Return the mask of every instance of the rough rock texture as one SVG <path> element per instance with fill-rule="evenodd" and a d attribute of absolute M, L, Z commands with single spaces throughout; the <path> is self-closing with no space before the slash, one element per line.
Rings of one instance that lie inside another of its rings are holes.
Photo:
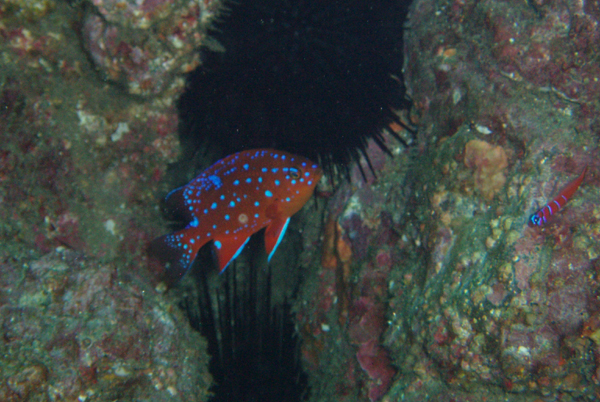
<path fill-rule="evenodd" d="M 54 252 L 28 264 L 0 264 L 0 321 L 3 341 L 0 346 L 3 363 L 0 367 L 0 400 L 8 402 L 55 400 L 91 400 L 200 401 L 207 400 L 211 377 L 207 370 L 208 357 L 205 353 L 206 343 L 189 325 L 183 314 L 145 282 L 118 274 L 114 264 L 105 264 L 90 260 L 75 252 Z"/>
<path fill-rule="evenodd" d="M 356 167 L 352 182 L 341 185 L 329 198 L 322 226 L 318 214 L 305 214 L 316 223 L 305 232 L 305 282 L 295 309 L 314 401 L 432 400 L 597 400 L 600 378 L 599 236 L 598 149 L 600 82 L 600 7 L 598 1 L 415 0 L 406 41 L 406 77 L 415 106 L 412 118 L 419 126 L 418 147 L 390 159 L 373 145 L 368 152 L 379 177 L 363 181 Z M 144 267 L 144 245 L 162 229 L 156 200 L 174 185 L 163 181 L 168 164 L 178 159 L 177 117 L 172 103 L 183 86 L 182 74 L 198 64 L 193 49 L 204 40 L 202 28 L 217 2 L 173 1 L 101 1 L 74 2 L 8 0 L 0 4 L 0 245 L 0 296 L 3 330 L 0 399 L 12 401 L 67 398 L 107 400 L 190 400 L 192 394 L 204 396 L 209 382 L 202 342 L 188 331 L 177 313 L 148 286 L 152 276 Z M 527 228 L 527 217 L 557 194 L 588 165 L 588 174 L 573 199 L 542 228 Z"/>
<path fill-rule="evenodd" d="M 421 118 L 421 139 L 428 147 L 421 160 L 434 167 L 431 175 L 416 185 L 429 202 L 413 212 L 428 229 L 421 236 L 430 256 L 421 263 L 428 274 L 423 285 L 423 301 L 409 300 L 400 296 L 394 299 L 409 303 L 419 318 L 406 320 L 407 330 L 389 334 L 403 339 L 410 335 L 419 341 L 428 358 L 419 364 L 434 363 L 435 373 L 446 383 L 465 387 L 494 386 L 501 392 L 515 392 L 532 397 L 597 398 L 599 345 L 588 335 L 598 328 L 586 329 L 586 323 L 598 316 L 596 262 L 600 249 L 594 240 L 600 216 L 595 205 L 598 192 L 598 123 L 597 114 L 600 71 L 598 60 L 598 16 L 588 2 L 586 8 L 579 2 L 436 2 L 416 1 L 412 18 L 415 24 L 407 43 L 407 74 Z M 526 227 L 527 216 L 557 195 L 561 188 L 578 176 L 587 164 L 589 173 L 570 203 L 542 228 Z M 427 370 L 410 385 L 415 389 L 433 377 Z M 436 15 L 423 24 L 425 15 Z"/>
<path fill-rule="evenodd" d="M 376 181 L 371 174 L 365 183 L 357 166 L 353 170 L 353 184 L 344 183 L 328 201 L 328 216 L 322 228 L 321 253 L 315 253 L 312 244 L 305 245 L 306 264 L 310 267 L 297 308 L 297 318 L 303 340 L 302 352 L 311 385 L 312 400 L 329 401 L 379 400 L 389 389 L 398 371 L 383 340 L 387 326 L 389 278 L 393 269 L 399 267 L 403 259 L 402 240 L 397 228 L 405 207 L 408 188 L 403 186 L 406 170 L 402 166 L 407 160 L 405 155 L 396 157 L 393 164 L 380 149 L 373 145 L 369 150 L 371 162 L 381 177 Z M 384 180 L 383 177 L 394 177 L 399 181 Z M 390 146 L 399 146 L 390 142 Z"/>
<path fill-rule="evenodd" d="M 194 333 L 169 301 L 152 289 L 153 274 L 145 265 L 146 242 L 163 231 L 157 201 L 174 184 L 163 181 L 168 164 L 178 159 L 177 118 L 174 101 L 183 87 L 183 72 L 196 62 L 196 47 L 203 36 L 199 16 L 211 2 L 165 2 L 129 2 L 127 10 L 112 5 L 112 11 L 121 10 L 124 19 L 117 21 L 106 15 L 96 45 L 108 52 L 114 50 L 105 36 L 118 24 L 118 55 L 110 59 L 120 65 L 118 79 L 108 75 L 90 49 L 88 20 L 102 13 L 98 2 L 36 1 L 9 0 L 0 3 L 0 282 L 2 334 L 0 368 L 0 401 L 74 400 L 204 400 L 210 383 L 204 341 Z M 139 27 L 145 15 L 152 15 L 146 28 Z M 147 92 L 135 92 L 148 98 L 130 96 L 136 86 Z M 128 34 L 119 31 L 127 19 Z M 70 253 L 56 254 L 56 250 L 74 250 Z M 124 14 L 130 10 L 138 20 Z"/>
<path fill-rule="evenodd" d="M 91 0 L 93 6 L 87 7 L 81 30 L 82 39 L 91 59 L 104 78 L 112 81 L 133 95 L 149 96 L 160 94 L 167 90 L 179 90 L 183 82 L 183 74 L 191 71 L 199 65 L 199 53 L 197 49 L 204 42 L 203 23 L 212 17 L 214 2 L 203 2 L 184 0 L 154 1 L 153 0 L 137 1 Z"/>
<path fill-rule="evenodd" d="M 100 65 L 97 70 L 91 63 L 96 57 L 93 52 L 86 54 L 86 22 L 101 11 L 101 4 L 55 2 L 51 1 L 21 2 L 15 0 L 0 4 L 0 53 L 3 59 L 0 74 L 0 237 L 2 259 L 39 256 L 61 246 L 109 259 L 118 258 L 132 269 L 139 269 L 147 242 L 162 230 L 157 200 L 176 184 L 163 181 L 168 164 L 176 161 L 179 153 L 177 134 L 178 118 L 174 103 L 183 87 L 183 72 L 175 67 L 167 73 L 161 68 L 144 71 L 166 85 L 165 76 L 169 76 L 168 91 L 159 82 L 151 85 L 154 96 L 144 99 L 131 97 L 123 86 L 103 79 L 106 72 Z M 165 22 L 148 9 L 151 3 L 166 13 L 163 17 L 188 14 L 190 7 L 196 7 L 192 20 L 197 21 L 200 3 L 191 1 L 159 6 L 157 2 L 130 2 L 128 8 L 113 7 L 139 16 L 152 15 L 157 24 Z M 178 39 L 182 45 L 176 49 L 191 58 L 197 57 L 196 49 L 202 29 L 197 22 Z M 149 45 L 161 34 L 147 27 L 142 34 L 123 35 L 118 46 L 134 48 L 133 40 Z M 182 59 L 168 48 L 154 48 L 153 57 L 167 64 Z M 124 75 L 137 75 L 140 65 L 115 60 Z M 128 21 L 132 24 L 139 20 L 123 17 L 123 21 L 112 15 L 103 18 L 103 23 Z M 168 20 L 171 29 L 185 22 Z M 202 7 L 210 7 L 212 2 L 201 2 Z M 106 38 L 100 35 L 97 42 Z"/>
<path fill-rule="evenodd" d="M 600 78 L 598 1 L 414 1 L 406 43 L 406 77 L 415 105 L 413 118 L 419 125 L 419 145 L 408 156 L 384 160 L 371 149 L 379 178 L 340 187 L 329 202 L 320 261 L 315 256 L 309 266 L 318 280 L 306 282 L 303 299 L 297 307 L 304 342 L 303 355 L 311 376 L 314 400 L 469 400 L 597 400 L 600 396 L 600 306 L 598 302 L 599 210 L 597 206 L 600 160 L 598 151 Z M 543 227 L 528 228 L 527 217 L 555 197 L 563 187 L 578 176 L 586 165 L 589 173 L 569 203 Z M 365 356 L 380 356 L 366 361 Z"/>

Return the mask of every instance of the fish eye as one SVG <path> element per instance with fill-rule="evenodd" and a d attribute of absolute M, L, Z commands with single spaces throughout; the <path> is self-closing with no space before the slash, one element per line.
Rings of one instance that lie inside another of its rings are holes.
<path fill-rule="evenodd" d="M 289 169 L 289 174 L 290 178 L 294 179 L 298 179 L 301 177 L 302 173 L 301 169 L 300 169 L 296 167 L 292 167 L 290 168 Z"/>

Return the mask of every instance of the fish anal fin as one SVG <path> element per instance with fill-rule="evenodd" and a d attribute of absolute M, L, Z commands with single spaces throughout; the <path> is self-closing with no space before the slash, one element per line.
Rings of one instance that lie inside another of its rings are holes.
<path fill-rule="evenodd" d="M 224 272 L 230 262 L 238 256 L 241 252 L 248 241 L 250 237 L 228 237 L 226 238 L 215 238 L 213 244 L 213 252 L 215 256 L 218 268 L 220 273 Z"/>
<path fill-rule="evenodd" d="M 270 225 L 266 227 L 265 234 L 265 246 L 269 261 L 270 261 L 276 249 L 284 235 L 286 230 L 289 223 L 290 218 L 278 217 L 280 218 L 273 219 Z"/>
<path fill-rule="evenodd" d="M 165 269 L 165 280 L 169 285 L 173 284 L 183 277 L 188 272 L 200 249 L 209 239 L 202 241 L 199 240 L 200 236 L 196 228 L 189 227 L 177 232 L 159 237 L 153 240 L 148 247 L 148 255 L 152 258 L 158 260 Z"/>

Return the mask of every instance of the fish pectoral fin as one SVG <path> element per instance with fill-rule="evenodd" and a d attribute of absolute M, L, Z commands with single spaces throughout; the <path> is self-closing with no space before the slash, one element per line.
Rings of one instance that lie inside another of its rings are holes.
<path fill-rule="evenodd" d="M 164 212 L 168 218 L 176 221 L 191 222 L 194 216 L 192 212 L 186 207 L 184 193 L 186 190 L 185 186 L 174 190 L 169 193 L 165 198 L 163 206 Z"/>
<path fill-rule="evenodd" d="M 270 219 L 275 220 L 280 219 L 280 215 L 279 209 L 278 202 L 272 202 L 265 210 L 265 216 Z"/>
<path fill-rule="evenodd" d="M 215 238 L 213 242 L 213 254 L 217 261 L 217 265 L 219 269 L 219 273 L 223 273 L 232 260 L 236 258 L 241 252 L 248 241 L 249 237 L 245 238 L 239 237 L 241 238 L 227 238 L 225 239 Z"/>
<path fill-rule="evenodd" d="M 281 217 L 272 220 L 271 224 L 266 228 L 265 233 L 265 245 L 266 251 L 268 255 L 269 262 L 284 235 L 286 230 L 289 223 L 290 218 L 285 218 Z"/>

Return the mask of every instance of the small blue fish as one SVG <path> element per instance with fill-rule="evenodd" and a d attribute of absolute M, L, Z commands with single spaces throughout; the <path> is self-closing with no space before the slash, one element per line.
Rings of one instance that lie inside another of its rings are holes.
<path fill-rule="evenodd" d="M 180 278 L 188 271 L 201 247 L 211 240 L 220 272 L 224 271 L 230 262 L 239 255 L 251 235 L 266 227 L 265 234 L 265 244 L 269 261 L 283 236 L 291 216 L 300 210 L 310 198 L 322 174 L 321 169 L 308 159 L 272 149 L 255 149 L 230 155 L 214 164 L 186 185 L 169 193 L 166 198 L 166 206 L 181 215 L 188 224 L 184 229 L 155 239 L 150 243 L 149 252 L 166 265 L 167 277 L 176 280 Z"/>

